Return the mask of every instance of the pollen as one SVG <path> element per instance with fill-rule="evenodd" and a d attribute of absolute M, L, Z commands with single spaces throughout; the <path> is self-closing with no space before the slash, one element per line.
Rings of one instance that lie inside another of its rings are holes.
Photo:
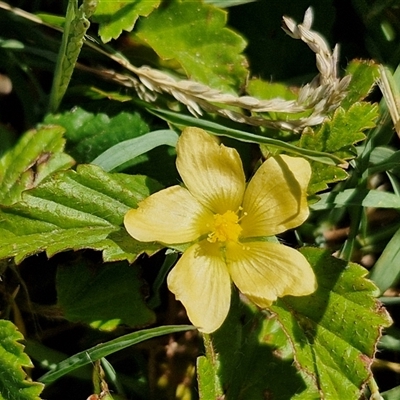
<path fill-rule="evenodd" d="M 242 230 L 241 226 L 239 224 L 239 218 L 237 214 L 230 210 L 222 214 L 214 214 L 214 225 L 212 231 L 208 236 L 207 240 L 212 243 L 219 242 L 234 241 L 236 242 Z"/>

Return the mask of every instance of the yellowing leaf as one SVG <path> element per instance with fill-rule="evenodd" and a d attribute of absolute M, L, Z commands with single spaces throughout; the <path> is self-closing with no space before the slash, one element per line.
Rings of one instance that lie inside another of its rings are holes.
<path fill-rule="evenodd" d="M 47 176 L 56 171 L 69 168 L 73 165 L 74 161 L 70 156 L 63 152 L 65 143 L 63 136 L 64 130 L 61 126 L 50 125 L 34 130 L 29 131 L 22 136 L 17 145 L 4 154 L 0 161 L 0 204 L 8 205 L 20 200 L 22 191 L 35 187 Z"/>

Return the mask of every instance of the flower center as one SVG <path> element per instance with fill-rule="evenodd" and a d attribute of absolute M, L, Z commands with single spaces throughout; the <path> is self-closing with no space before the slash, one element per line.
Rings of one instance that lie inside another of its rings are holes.
<path fill-rule="evenodd" d="M 207 240 L 212 243 L 219 242 L 233 241 L 237 241 L 242 229 L 239 223 L 239 219 L 238 215 L 234 212 L 229 210 L 223 214 L 214 214 L 214 225 L 212 231 L 208 236 Z"/>

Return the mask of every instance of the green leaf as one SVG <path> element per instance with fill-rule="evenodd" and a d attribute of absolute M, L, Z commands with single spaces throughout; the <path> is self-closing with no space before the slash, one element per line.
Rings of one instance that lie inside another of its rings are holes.
<path fill-rule="evenodd" d="M 400 396 L 400 386 L 396 386 L 396 387 L 382 393 L 381 394 L 384 400 L 398 400 Z"/>
<path fill-rule="evenodd" d="M 347 110 L 355 103 L 359 102 L 365 99 L 372 89 L 379 77 L 379 66 L 374 61 L 368 60 L 369 61 L 361 60 L 353 60 L 348 65 L 346 69 L 346 75 L 352 75 L 351 81 L 347 89 L 348 93 L 341 103 L 341 107 Z"/>
<path fill-rule="evenodd" d="M 325 193 L 318 196 L 321 199 L 316 203 L 312 204 L 310 208 L 315 211 L 324 210 L 335 208 L 353 206 L 358 206 L 380 208 L 400 208 L 400 197 L 392 193 L 375 190 L 369 190 L 358 188 L 360 189 L 346 189 L 340 192 L 333 191 L 329 193 Z"/>
<path fill-rule="evenodd" d="M 300 370 L 313 377 L 323 398 L 357 400 L 361 394 L 362 387 L 370 377 L 372 361 L 376 350 L 376 345 L 380 337 L 382 328 L 390 325 L 391 321 L 386 311 L 374 297 L 377 293 L 377 289 L 373 283 L 365 278 L 367 271 L 359 265 L 343 261 L 331 256 L 329 252 L 319 249 L 308 248 L 301 250 L 315 270 L 319 288 L 314 294 L 302 297 L 285 296 L 270 308 L 277 317 L 292 344 L 296 363 Z"/>
<path fill-rule="evenodd" d="M 354 144 L 365 139 L 364 130 L 373 128 L 378 115 L 378 106 L 367 103 L 356 103 L 347 110 L 341 108 L 337 109 L 332 118 L 328 120 L 315 132 L 310 128 L 304 130 L 299 143 L 300 147 L 319 151 L 329 153 L 345 160 L 356 157 L 356 152 Z M 327 188 L 327 184 L 345 179 L 347 175 L 343 169 L 335 166 L 329 166 L 312 163 L 313 174 L 310 182 L 309 189 L 310 194 L 316 193 Z"/>
<path fill-rule="evenodd" d="M 115 172 L 125 171 L 131 174 L 139 174 L 149 176 L 166 186 L 175 185 L 179 177 L 175 165 L 176 156 L 175 147 L 167 146 L 175 142 L 176 134 L 170 132 L 165 135 L 160 136 L 156 133 L 151 133 L 148 137 L 149 128 L 140 115 L 136 113 L 122 112 L 112 118 L 102 113 L 94 114 L 77 107 L 73 111 L 46 117 L 46 122 L 58 124 L 66 129 L 67 146 L 66 150 L 80 163 L 92 163 L 93 161 L 106 169 L 115 168 Z M 130 160 L 117 166 L 126 159 Z M 148 151 L 152 146 L 159 146 Z M 138 139 L 131 142 L 124 141 Z"/>
<path fill-rule="evenodd" d="M 123 30 L 130 32 L 133 28 L 139 16 L 147 16 L 154 11 L 153 10 L 159 6 L 161 0 L 124 0 L 120 1 L 98 0 L 98 5 L 94 15 L 93 16 L 93 20 L 99 24 L 99 35 L 104 43 L 108 42 L 112 39 L 117 39 L 121 34 Z"/>
<path fill-rule="evenodd" d="M 348 175 L 345 170 L 339 167 L 322 164 L 317 164 L 312 161 L 311 164 L 312 170 L 312 174 L 309 185 L 308 190 L 308 194 L 311 195 L 319 192 L 328 188 L 328 183 L 331 183 L 341 181 L 347 179 Z"/>
<path fill-rule="evenodd" d="M 122 324 L 132 327 L 144 326 L 155 322 L 155 315 L 145 304 L 141 291 L 143 283 L 138 274 L 138 269 L 122 262 L 102 265 L 101 267 L 88 265 L 82 260 L 57 268 L 57 283 L 58 305 L 63 311 L 65 318 L 74 322 L 84 322 L 89 324 L 94 328 L 102 330 L 112 330 Z"/>
<path fill-rule="evenodd" d="M 102 113 L 94 114 L 86 111 L 81 108 L 75 108 L 74 110 L 60 114 L 47 116 L 44 122 L 60 125 L 66 129 L 65 136 L 68 140 L 67 147 L 67 151 L 80 163 L 89 163 L 112 146 L 129 139 L 136 138 L 141 136 L 149 131 L 149 127 L 137 113 L 133 113 L 123 112 L 111 118 L 107 115 Z"/>
<path fill-rule="evenodd" d="M 356 154 L 355 149 L 353 145 L 365 139 L 364 131 L 375 127 L 375 122 L 378 117 L 378 106 L 368 103 L 355 103 L 347 110 L 340 108 L 336 110 L 331 120 L 322 125 L 317 134 L 322 141 L 318 144 L 319 150 L 329 151 L 334 153 L 342 158 L 347 159 L 354 158 Z"/>
<path fill-rule="evenodd" d="M 73 165 L 74 160 L 63 152 L 65 143 L 63 136 L 64 130 L 61 126 L 44 126 L 36 130 L 32 130 L 25 133 L 14 147 L 4 154 L 0 161 L 0 204 L 9 205 L 20 200 L 22 191 L 37 186 L 42 180 L 54 172 L 63 169 L 67 169 Z"/>
<path fill-rule="evenodd" d="M 384 146 L 379 146 L 372 149 L 369 156 L 369 162 L 373 165 L 368 168 L 368 176 L 372 176 L 370 175 L 381 172 L 387 172 L 400 166 L 400 151 L 395 151 L 391 148 Z"/>
<path fill-rule="evenodd" d="M 394 326 L 392 326 L 385 330 L 385 333 L 380 340 L 378 344 L 378 348 L 381 350 L 399 351 L 400 349 L 400 330 Z"/>
<path fill-rule="evenodd" d="M 66 354 L 48 347 L 42 343 L 38 341 L 30 339 L 26 339 L 26 346 L 25 350 L 28 355 L 34 360 L 36 365 L 42 369 L 45 370 L 51 369 L 53 365 L 55 365 L 67 358 Z M 79 369 L 79 370 L 70 372 L 70 377 L 73 377 L 86 380 L 91 380 L 93 374 L 92 365 L 86 365 L 88 366 Z"/>
<path fill-rule="evenodd" d="M 100 344 L 91 348 L 76 354 L 61 362 L 57 365 L 53 367 L 51 371 L 42 376 L 39 380 L 44 383 L 51 383 L 64 375 L 80 367 L 88 364 L 133 345 L 159 336 L 195 329 L 192 325 L 172 325 L 170 326 L 162 326 L 139 331 L 127 334 L 105 343 Z"/>
<path fill-rule="evenodd" d="M 206 355 L 199 358 L 197 362 L 200 399 L 205 400 L 218 398 L 224 394 L 227 399 L 249 400 L 265 400 L 265 394 L 276 400 L 315 400 L 320 398 L 311 380 L 306 375 L 301 376 L 294 366 L 292 352 L 287 338 L 274 317 L 266 318 L 265 314 L 250 308 L 239 301 L 237 297 L 233 296 L 229 315 L 220 329 L 211 335 L 205 335 L 204 340 Z"/>
<path fill-rule="evenodd" d="M 223 394 L 223 391 L 219 381 L 217 378 L 218 377 L 217 370 L 209 359 L 204 356 L 200 356 L 197 360 L 197 370 L 199 389 L 199 396 L 201 400 L 222 398 Z"/>
<path fill-rule="evenodd" d="M 159 146 L 164 145 L 175 147 L 179 136 L 177 133 L 171 130 L 159 130 L 157 131 L 150 132 L 140 137 L 121 142 L 105 151 L 92 161 L 92 164 L 98 165 L 106 171 L 110 171 L 135 158 Z"/>
<path fill-rule="evenodd" d="M 199 0 L 195 1 L 185 1 L 173 0 L 168 2 L 139 23 L 136 32 L 137 36 L 151 47 L 164 60 L 175 60 L 179 62 L 189 78 L 203 83 L 217 89 L 229 92 L 236 91 L 244 84 L 248 73 L 246 58 L 240 53 L 245 49 L 246 42 L 242 37 L 226 27 L 227 15 L 225 11 L 206 4 Z"/>
<path fill-rule="evenodd" d="M 398 282 L 400 277 L 400 228 L 392 237 L 370 272 L 370 277 L 379 288 L 381 294 Z"/>
<path fill-rule="evenodd" d="M 28 356 L 24 352 L 24 346 L 18 342 L 24 339 L 23 335 L 18 331 L 14 324 L 6 320 L 0 320 L 0 400 L 40 400 L 40 394 L 44 388 L 44 384 L 30 381 L 24 369 L 34 367 Z"/>
<path fill-rule="evenodd" d="M 76 171 L 67 171 L 54 174 L 35 189 L 25 192 L 22 197 L 22 201 L 10 207 L 3 207 L 0 216 L 0 258 L 14 257 L 17 264 L 30 255 L 45 251 L 49 257 L 59 252 L 67 250 L 91 249 L 103 251 L 104 261 L 134 260 L 141 252 L 152 253 L 162 247 L 154 243 L 140 243 L 131 238 L 122 226 L 123 218 L 126 212 L 131 208 L 137 207 L 137 203 L 161 187 L 147 177 L 118 174 L 109 174 L 92 165 L 80 165 Z"/>

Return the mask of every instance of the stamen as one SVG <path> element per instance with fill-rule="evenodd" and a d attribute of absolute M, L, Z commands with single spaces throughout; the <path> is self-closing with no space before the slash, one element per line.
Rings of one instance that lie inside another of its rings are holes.
<path fill-rule="evenodd" d="M 223 214 L 214 214 L 214 226 L 212 232 L 208 236 L 207 240 L 212 243 L 219 242 L 233 241 L 237 241 L 242 229 L 239 224 L 239 218 L 236 212 L 229 210 Z"/>

